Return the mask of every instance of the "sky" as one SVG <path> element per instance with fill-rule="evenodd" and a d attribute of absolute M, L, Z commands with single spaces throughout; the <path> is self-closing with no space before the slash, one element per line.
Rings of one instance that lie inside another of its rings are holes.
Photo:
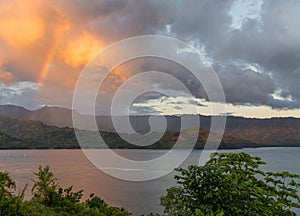
<path fill-rule="evenodd" d="M 185 1 L 169 0 L 164 1 L 154 0 L 88 0 L 0 0 L 0 104 L 15 104 L 31 109 L 36 109 L 46 105 L 71 108 L 73 92 L 78 78 L 87 63 L 99 52 L 111 44 L 126 38 L 141 35 L 160 35 L 173 37 L 189 44 L 200 50 L 218 75 L 223 87 L 226 99 L 226 115 L 264 118 L 271 117 L 300 117 L 300 1 L 296 0 L 189 0 Z M 110 104 L 114 93 L 123 83 L 131 77 L 146 70 L 161 70 L 178 78 L 193 93 L 193 98 L 183 96 L 179 93 L 175 98 L 151 92 L 137 98 L 131 108 L 132 114 L 173 114 L 194 112 L 195 109 L 190 109 L 191 104 L 197 105 L 197 112 L 206 115 L 223 113 L 212 113 L 211 107 L 219 101 L 208 101 L 202 87 L 185 68 L 168 61 L 148 58 L 135 60 L 121 65 L 111 72 L 101 87 L 96 103 L 98 110 Z M 157 84 L 161 88 L 172 91 L 180 91 L 174 87 L 162 82 Z M 144 85 L 149 80 L 140 80 L 138 85 Z"/>

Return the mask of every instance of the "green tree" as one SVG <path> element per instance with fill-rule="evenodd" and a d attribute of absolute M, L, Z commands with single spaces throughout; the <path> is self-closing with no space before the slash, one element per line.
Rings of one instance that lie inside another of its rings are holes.
<path fill-rule="evenodd" d="M 10 195 L 11 195 L 11 193 L 15 191 L 16 187 L 15 182 L 12 180 L 7 172 L 0 172 L 0 194 L 2 198 L 2 196 L 6 197 Z"/>
<path fill-rule="evenodd" d="M 35 174 L 37 178 L 36 180 L 32 180 L 33 182 L 32 193 L 34 197 L 39 199 L 45 204 L 50 206 L 53 196 L 58 188 L 57 180 L 54 176 L 54 175 L 50 170 L 49 166 L 47 166 L 43 168 L 39 165 L 39 171 L 33 173 Z"/>
<path fill-rule="evenodd" d="M 4 215 L 9 216 L 19 215 L 19 213 L 21 209 L 24 195 L 24 192 L 26 188 L 26 185 L 24 188 L 21 192 L 20 194 L 16 194 L 16 185 L 14 181 L 15 180 L 12 180 L 7 172 L 0 172 L 0 215 Z"/>
<path fill-rule="evenodd" d="M 53 173 L 50 171 L 49 166 L 42 168 L 40 165 L 38 172 L 34 173 L 38 179 L 33 180 L 34 184 L 32 190 L 33 198 L 24 201 L 24 195 L 27 185 L 23 188 L 19 194 L 16 194 L 16 185 L 7 172 L 0 172 L 0 216 L 45 216 L 43 215 L 52 216 L 130 216 L 131 214 L 124 209 L 110 206 L 98 197 L 91 194 L 89 199 L 83 202 L 80 201 L 83 195 L 83 190 L 75 192 L 72 191 L 73 185 L 65 189 L 59 186 Z"/>
<path fill-rule="evenodd" d="M 73 192 L 73 185 L 65 189 L 59 186 L 57 179 L 54 175 L 50 170 L 49 165 L 43 168 L 39 165 L 39 171 L 35 174 L 37 178 L 36 180 L 33 180 L 34 184 L 32 189 L 33 199 L 25 205 L 24 212 L 28 212 L 24 215 L 45 215 L 38 212 L 42 211 L 47 212 L 47 215 L 61 215 L 65 216 L 74 215 L 83 216 L 87 215 L 100 216 L 128 216 L 132 214 L 123 209 L 118 208 L 110 206 L 98 197 L 91 194 L 89 199 L 83 202 L 80 202 L 83 195 L 83 190 Z"/>
<path fill-rule="evenodd" d="M 243 152 L 241 153 L 213 153 L 210 160 L 203 166 L 190 166 L 186 169 L 180 168 L 176 169 L 180 174 L 175 176 L 178 185 L 167 189 L 167 194 L 161 198 L 161 203 L 165 208 L 164 214 L 173 216 L 186 215 L 209 216 L 218 215 L 216 216 L 229 215 L 233 216 L 238 215 L 252 216 L 250 215 L 261 215 L 265 216 L 274 215 L 282 216 L 287 215 L 296 215 L 292 208 L 300 208 L 300 200 L 297 189 L 300 187 L 299 180 L 299 175 L 286 172 L 279 172 L 275 173 L 269 172 L 264 172 L 260 169 L 260 165 L 265 164 L 259 157 L 253 157 Z"/>

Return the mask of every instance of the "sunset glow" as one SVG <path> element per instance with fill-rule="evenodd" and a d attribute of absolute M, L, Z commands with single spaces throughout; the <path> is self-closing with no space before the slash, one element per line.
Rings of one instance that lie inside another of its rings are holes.
<path fill-rule="evenodd" d="M 211 62 L 222 83 L 227 100 L 227 105 L 234 115 L 241 115 L 249 117 L 263 117 L 266 110 L 270 110 L 267 116 L 294 116 L 300 117 L 300 96 L 297 87 L 299 80 L 299 60 L 296 54 L 300 36 L 297 22 L 290 21 L 291 13 L 298 17 L 298 3 L 292 9 L 289 4 L 279 4 L 269 5 L 259 0 L 252 0 L 256 3 L 248 12 L 247 7 L 252 4 L 239 1 L 227 6 L 225 2 L 216 4 L 221 11 L 218 16 L 211 12 L 215 7 L 214 3 L 200 3 L 196 8 L 191 1 L 185 4 L 178 2 L 158 4 L 154 2 L 99 1 L 87 2 L 83 1 L 19 0 L 2 0 L 0 5 L 0 80 L 6 85 L 16 86 L 22 82 L 32 83 L 30 90 L 36 95 L 35 102 L 26 106 L 33 109 L 45 105 L 53 105 L 71 107 L 71 99 L 78 77 L 88 62 L 98 53 L 113 43 L 129 37 L 150 34 L 174 37 L 194 46 Z M 103 104 L 109 104 L 109 99 L 122 83 L 135 74 L 149 70 L 161 70 L 173 74 L 192 90 L 196 98 L 202 101 L 203 97 L 201 90 L 193 81 L 187 71 L 182 72 L 178 66 L 147 60 L 143 61 L 137 60 L 136 63 L 125 63 L 112 71 L 101 88 Z M 149 101 L 143 106 L 152 107 L 159 106 L 153 112 L 172 113 L 177 113 L 175 108 L 167 104 L 160 103 L 159 97 L 153 106 L 154 101 Z M 15 99 L 6 99 L 12 103 L 23 107 L 23 101 L 16 104 Z M 183 14 L 182 7 L 189 9 L 190 14 Z M 280 16 L 275 16 L 272 11 L 280 11 Z M 200 107 L 200 112 L 208 113 L 204 107 Z M 19 92 L 12 92 L 12 98 L 19 95 Z M 161 84 L 161 88 L 171 88 L 166 84 Z M 194 65 L 192 57 L 182 56 L 191 60 Z M 113 55 L 105 58 L 113 59 Z M 33 86 L 39 86 L 35 91 Z M 295 50 L 288 50 L 293 46 Z M 25 95 L 30 93 L 21 92 Z"/>
<path fill-rule="evenodd" d="M 0 34 L 3 39 L 11 46 L 18 48 L 27 47 L 35 43 L 42 38 L 45 32 L 46 24 L 43 19 L 40 18 L 38 12 L 38 6 L 33 3 L 28 5 L 25 1 L 10 1 L 7 3 L 2 3 L 0 9 Z"/>

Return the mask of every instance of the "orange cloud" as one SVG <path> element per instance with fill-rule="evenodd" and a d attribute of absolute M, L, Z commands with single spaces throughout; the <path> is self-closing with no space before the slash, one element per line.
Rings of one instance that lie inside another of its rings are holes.
<path fill-rule="evenodd" d="M 45 28 L 43 20 L 38 17 L 36 12 L 37 8 L 32 2 L 22 1 L 6 1 L 2 2 L 0 9 L 0 37 L 6 41 L 9 45 L 17 47 L 25 47 L 32 44 L 42 37 L 44 33 L 44 28 Z"/>
<path fill-rule="evenodd" d="M 8 84 L 12 82 L 14 78 L 12 74 L 12 73 L 6 71 L 4 66 L 3 66 L 1 62 L 0 63 L 0 79 L 3 83 Z"/>
<path fill-rule="evenodd" d="M 74 40 L 70 39 L 66 44 L 64 48 L 62 48 L 61 53 L 60 52 L 62 58 L 64 59 L 65 63 L 73 67 L 83 66 L 84 65 L 101 50 L 102 47 L 97 39 L 90 33 L 86 31 L 84 31 L 82 35 Z"/>

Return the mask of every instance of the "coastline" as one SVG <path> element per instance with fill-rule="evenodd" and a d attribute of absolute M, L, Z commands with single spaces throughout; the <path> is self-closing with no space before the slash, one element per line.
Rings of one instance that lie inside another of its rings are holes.
<path fill-rule="evenodd" d="M 60 147 L 54 148 L 50 148 L 45 147 L 37 148 L 4 148 L 0 147 L 0 151 L 3 150 L 78 150 L 82 149 L 97 150 L 104 150 L 108 149 L 117 150 L 169 150 L 172 148 L 149 148 L 145 147 L 133 148 L 122 148 L 124 147 L 116 148 L 79 148 L 81 147 L 75 148 L 58 148 Z M 263 144 L 265 145 L 260 144 L 256 144 L 254 145 L 247 145 L 240 147 L 227 147 L 229 146 L 224 147 L 220 147 L 216 150 L 230 150 L 249 149 L 268 148 L 299 148 L 300 146 L 300 144 L 290 145 L 271 145 Z M 176 148 L 178 149 L 173 149 L 176 150 L 188 150 L 188 148 Z M 195 148 L 192 150 L 203 150 L 203 148 Z M 211 149 L 207 148 L 206 150 L 214 150 L 216 149 Z"/>

